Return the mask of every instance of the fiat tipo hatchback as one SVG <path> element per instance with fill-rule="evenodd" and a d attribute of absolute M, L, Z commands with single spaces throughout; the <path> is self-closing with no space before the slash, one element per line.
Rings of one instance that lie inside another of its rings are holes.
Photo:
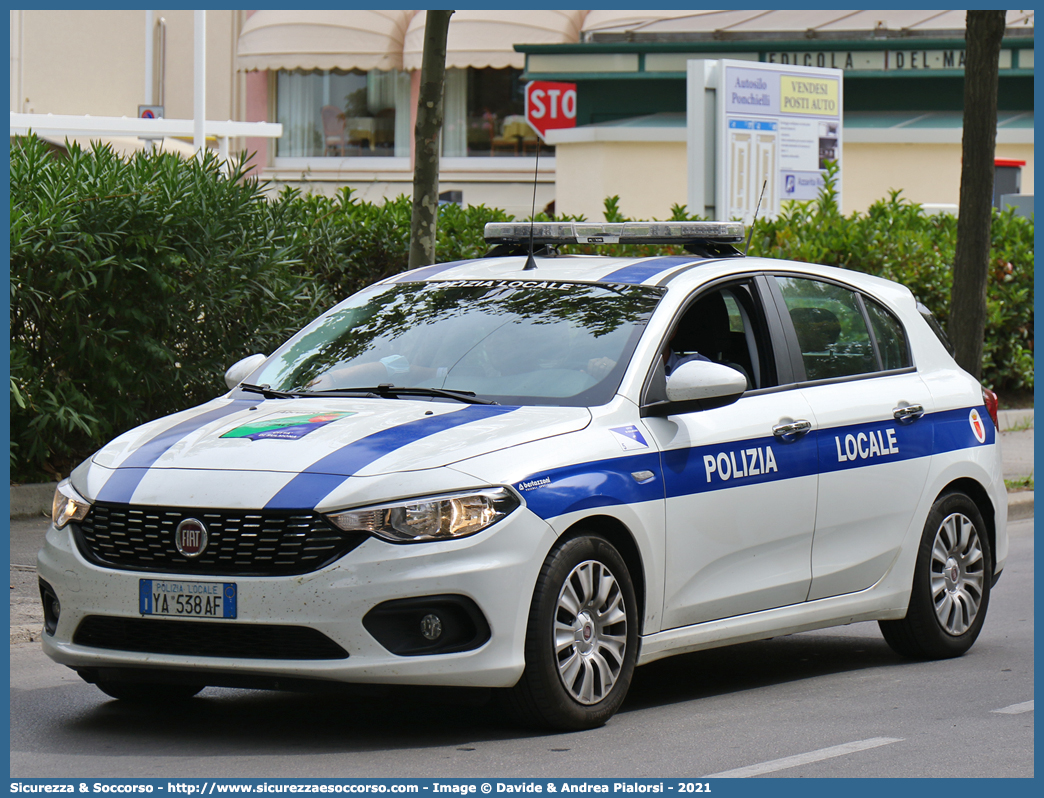
<path fill-rule="evenodd" d="M 47 654 L 108 694 L 127 701 L 189 698 L 205 686 L 290 688 L 349 682 L 493 687 L 524 722 L 570 730 L 601 725 L 621 706 L 636 666 L 674 654 L 865 620 L 877 620 L 888 644 L 910 658 L 943 658 L 965 653 L 981 630 L 991 593 L 1007 556 L 1006 501 L 997 436 L 995 398 L 956 365 L 935 321 L 904 286 L 848 270 L 742 256 L 743 226 L 735 223 L 488 224 L 489 258 L 431 266 L 391 277 L 339 303 L 269 355 L 250 356 L 228 370 L 229 394 L 129 431 L 102 448 L 60 484 L 39 565 Z M 556 255 L 562 243 L 682 243 L 690 255 L 638 259 Z"/>

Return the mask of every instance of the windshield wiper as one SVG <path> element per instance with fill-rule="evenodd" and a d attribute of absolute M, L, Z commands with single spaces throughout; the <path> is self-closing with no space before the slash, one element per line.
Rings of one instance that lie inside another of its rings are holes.
<path fill-rule="evenodd" d="M 280 399 L 322 397 L 349 397 L 362 396 L 366 398 L 397 398 L 401 396 L 413 396 L 447 398 L 471 404 L 497 405 L 497 402 L 478 398 L 474 392 L 428 388 L 398 387 L 391 384 L 384 384 L 374 387 L 342 388 L 317 391 L 300 390 L 296 391 L 282 391 L 273 389 L 268 385 L 258 385 L 243 383 L 239 387 L 247 392 L 260 393 L 265 399 Z"/>
<path fill-rule="evenodd" d="M 383 398 L 396 398 L 402 396 L 413 396 L 443 398 L 447 398 L 470 404 L 497 405 L 497 402 L 478 398 L 474 392 L 442 389 L 414 387 L 398 387 L 391 384 L 383 384 L 373 387 L 343 388 L 310 392 L 299 392 L 291 395 L 298 396 L 353 396 L 361 394 Z"/>
<path fill-rule="evenodd" d="M 257 385 L 245 383 L 241 383 L 238 387 L 247 392 L 260 393 L 266 399 L 283 399 L 294 398 L 303 394 L 300 392 L 288 392 L 272 389 L 268 384 L 262 385 Z"/>

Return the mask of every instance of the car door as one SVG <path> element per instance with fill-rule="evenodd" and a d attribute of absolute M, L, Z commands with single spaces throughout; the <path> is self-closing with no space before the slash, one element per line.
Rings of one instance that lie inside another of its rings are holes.
<path fill-rule="evenodd" d="M 926 483 L 932 443 L 930 415 L 935 406 L 930 392 L 913 366 L 905 332 L 899 320 L 879 302 L 848 286 L 817 278 L 794 275 L 776 275 L 772 283 L 793 354 L 792 366 L 796 374 L 805 371 L 800 393 L 806 398 L 818 425 L 819 483 L 809 600 L 865 590 L 882 578 L 895 560 Z"/>
<path fill-rule="evenodd" d="M 817 493 L 817 455 L 815 425 L 809 404 L 800 390 L 780 390 L 777 362 L 762 301 L 767 286 L 759 279 L 750 278 L 711 288 L 693 296 L 678 318 L 668 338 L 675 347 L 680 339 L 690 338 L 684 347 L 747 373 L 749 389 L 737 402 L 723 406 L 644 419 L 661 452 L 666 493 L 666 555 L 663 624 L 664 630 L 801 602 L 807 597 L 811 576 L 810 561 Z M 662 366 L 654 370 L 646 397 L 656 398 L 656 379 L 664 380 Z"/>

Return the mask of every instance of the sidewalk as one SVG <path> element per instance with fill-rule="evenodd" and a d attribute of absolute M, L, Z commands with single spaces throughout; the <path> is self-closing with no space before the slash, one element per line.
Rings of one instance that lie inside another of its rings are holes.
<path fill-rule="evenodd" d="M 1024 410 L 1002 410 L 997 414 L 1000 425 L 1000 440 L 1003 456 L 1003 471 L 1006 480 L 1015 480 L 1034 476 L 1034 424 L 1033 408 Z M 1009 521 L 1019 520 L 1032 517 L 1034 509 L 1034 490 L 1017 490 L 1009 492 L 1009 501 L 1008 516 Z"/>
<path fill-rule="evenodd" d="M 999 412 L 1000 437 L 1003 454 L 1004 479 L 1013 480 L 1034 476 L 1034 450 L 1033 409 L 1019 410 L 1003 410 Z M 49 514 L 56 483 L 43 483 L 10 487 L 10 518 L 22 518 Z M 1009 520 L 1017 520 L 1032 517 L 1034 505 L 1034 492 L 1030 490 L 1009 491 Z"/>

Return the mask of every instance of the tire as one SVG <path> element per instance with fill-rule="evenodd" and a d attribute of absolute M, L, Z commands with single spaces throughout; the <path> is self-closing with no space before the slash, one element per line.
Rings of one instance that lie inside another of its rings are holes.
<path fill-rule="evenodd" d="M 910 601 L 906 617 L 898 621 L 879 621 L 879 626 L 886 641 L 895 652 L 912 659 L 942 659 L 960 656 L 970 649 L 978 636 L 988 609 L 992 576 L 992 556 L 985 524 L 975 503 L 966 494 L 950 493 L 942 496 L 935 502 L 927 518 L 918 553 Z"/>
<path fill-rule="evenodd" d="M 548 554 L 537 581 L 529 614 L 525 647 L 525 670 L 518 684 L 502 696 L 509 712 L 524 725 L 566 731 L 590 729 L 605 724 L 620 707 L 629 688 L 635 666 L 638 643 L 637 602 L 629 572 L 620 554 L 606 539 L 590 533 L 561 542 Z"/>
<path fill-rule="evenodd" d="M 111 697 L 124 702 L 145 705 L 166 705 L 179 703 L 189 700 L 201 691 L 205 685 L 181 684 L 170 684 L 112 681 L 100 681 L 95 684 L 102 692 Z"/>

